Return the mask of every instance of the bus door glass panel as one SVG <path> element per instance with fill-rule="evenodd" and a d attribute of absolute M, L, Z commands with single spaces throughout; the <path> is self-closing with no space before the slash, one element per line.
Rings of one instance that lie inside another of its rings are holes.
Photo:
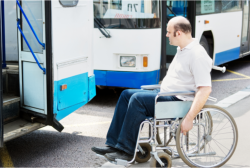
<path fill-rule="evenodd" d="M 46 114 L 45 110 L 46 86 L 46 76 L 42 70 L 39 67 L 34 58 L 23 37 L 19 31 L 18 37 L 19 35 L 19 57 L 20 79 L 20 87 L 21 103 L 21 107 L 25 108 L 29 110 L 41 113 Z M 21 3 L 22 8 L 41 43 L 44 43 L 45 39 L 44 24 L 44 1 L 36 1 L 22 0 Z M 35 55 L 41 66 L 41 67 L 45 68 L 45 51 L 41 45 L 38 42 L 36 38 L 19 8 L 18 16 L 21 20 L 21 27 L 22 31 Z"/>
<path fill-rule="evenodd" d="M 42 1 L 29 1 L 25 0 L 23 1 L 22 2 L 22 7 L 25 13 L 37 35 L 41 42 L 43 43 L 43 27 L 42 8 Z M 32 49 L 35 53 L 43 53 L 43 49 L 41 45 L 40 46 L 36 39 L 23 15 L 22 16 L 22 29 L 24 34 L 30 45 Z M 30 52 L 29 48 L 28 47 L 23 38 L 22 39 L 22 51 Z"/>
<path fill-rule="evenodd" d="M 245 2 L 244 0 L 242 4 L 243 10 L 242 26 L 241 44 L 241 53 L 244 53 L 249 51 L 248 46 L 248 34 L 249 18 L 249 0 L 245 0 Z"/>
<path fill-rule="evenodd" d="M 176 16 L 180 16 L 187 17 L 187 10 L 188 4 L 187 0 L 184 0 L 180 1 L 167 1 L 166 3 L 167 7 L 166 8 L 167 20 L 166 26 L 167 28 L 167 24 L 170 19 Z M 177 51 L 177 46 L 170 45 L 170 42 L 168 37 L 166 37 L 166 49 L 167 63 L 166 67 L 168 68 L 174 57 Z"/>

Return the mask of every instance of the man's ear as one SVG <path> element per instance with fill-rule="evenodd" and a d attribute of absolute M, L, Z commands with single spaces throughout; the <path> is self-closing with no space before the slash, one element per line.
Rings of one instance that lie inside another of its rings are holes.
<path fill-rule="evenodd" d="M 177 31 L 176 34 L 177 35 L 181 36 L 179 35 L 181 35 L 181 31 Z"/>
<path fill-rule="evenodd" d="M 178 32 L 180 31 L 176 31 L 175 33 L 175 37 L 176 37 L 180 34 Z"/>

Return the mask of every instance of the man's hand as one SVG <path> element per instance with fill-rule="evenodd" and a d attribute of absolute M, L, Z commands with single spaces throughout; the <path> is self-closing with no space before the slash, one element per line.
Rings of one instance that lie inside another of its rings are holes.
<path fill-rule="evenodd" d="M 181 125 L 181 131 L 185 136 L 187 132 L 193 128 L 193 119 L 188 119 L 190 118 L 185 117 Z"/>
<path fill-rule="evenodd" d="M 185 136 L 187 132 L 192 129 L 193 125 L 193 121 L 196 116 L 200 111 L 205 104 L 209 95 L 211 92 L 211 87 L 209 86 L 202 86 L 198 87 L 198 90 L 196 94 L 192 105 L 188 113 L 183 121 L 181 125 L 181 131 Z"/>

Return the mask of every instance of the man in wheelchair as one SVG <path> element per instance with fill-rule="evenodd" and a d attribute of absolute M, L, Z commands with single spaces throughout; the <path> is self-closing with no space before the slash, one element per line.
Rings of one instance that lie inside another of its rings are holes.
<path fill-rule="evenodd" d="M 148 117 L 154 117 L 155 98 L 159 92 L 189 91 L 191 90 L 196 91 L 195 96 L 171 96 L 159 97 L 157 101 L 193 101 L 193 103 L 181 126 L 181 130 L 184 135 L 193 128 L 193 120 L 205 104 L 211 92 L 211 78 L 210 74 L 212 67 L 212 60 L 205 50 L 199 43 L 197 39 L 192 38 L 191 33 L 191 24 L 185 17 L 175 17 L 170 20 L 167 27 L 167 37 L 169 37 L 170 45 L 178 46 L 177 52 L 159 89 L 153 90 L 146 90 L 132 89 L 124 90 L 121 95 L 116 106 L 112 122 L 108 131 L 106 139 L 106 147 L 92 147 L 91 149 L 98 154 L 103 155 L 110 161 L 115 161 L 115 159 L 130 160 L 133 158 L 140 124 Z"/>

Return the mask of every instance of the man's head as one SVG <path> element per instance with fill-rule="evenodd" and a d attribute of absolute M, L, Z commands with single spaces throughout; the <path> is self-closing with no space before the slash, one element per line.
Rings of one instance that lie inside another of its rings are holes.
<path fill-rule="evenodd" d="M 192 39 L 191 32 L 192 30 L 190 22 L 184 17 L 180 16 L 179 16 L 171 19 L 168 23 L 167 28 L 167 32 L 166 36 L 169 37 L 170 45 L 179 46 L 182 42 L 190 39 L 191 37 Z"/>

